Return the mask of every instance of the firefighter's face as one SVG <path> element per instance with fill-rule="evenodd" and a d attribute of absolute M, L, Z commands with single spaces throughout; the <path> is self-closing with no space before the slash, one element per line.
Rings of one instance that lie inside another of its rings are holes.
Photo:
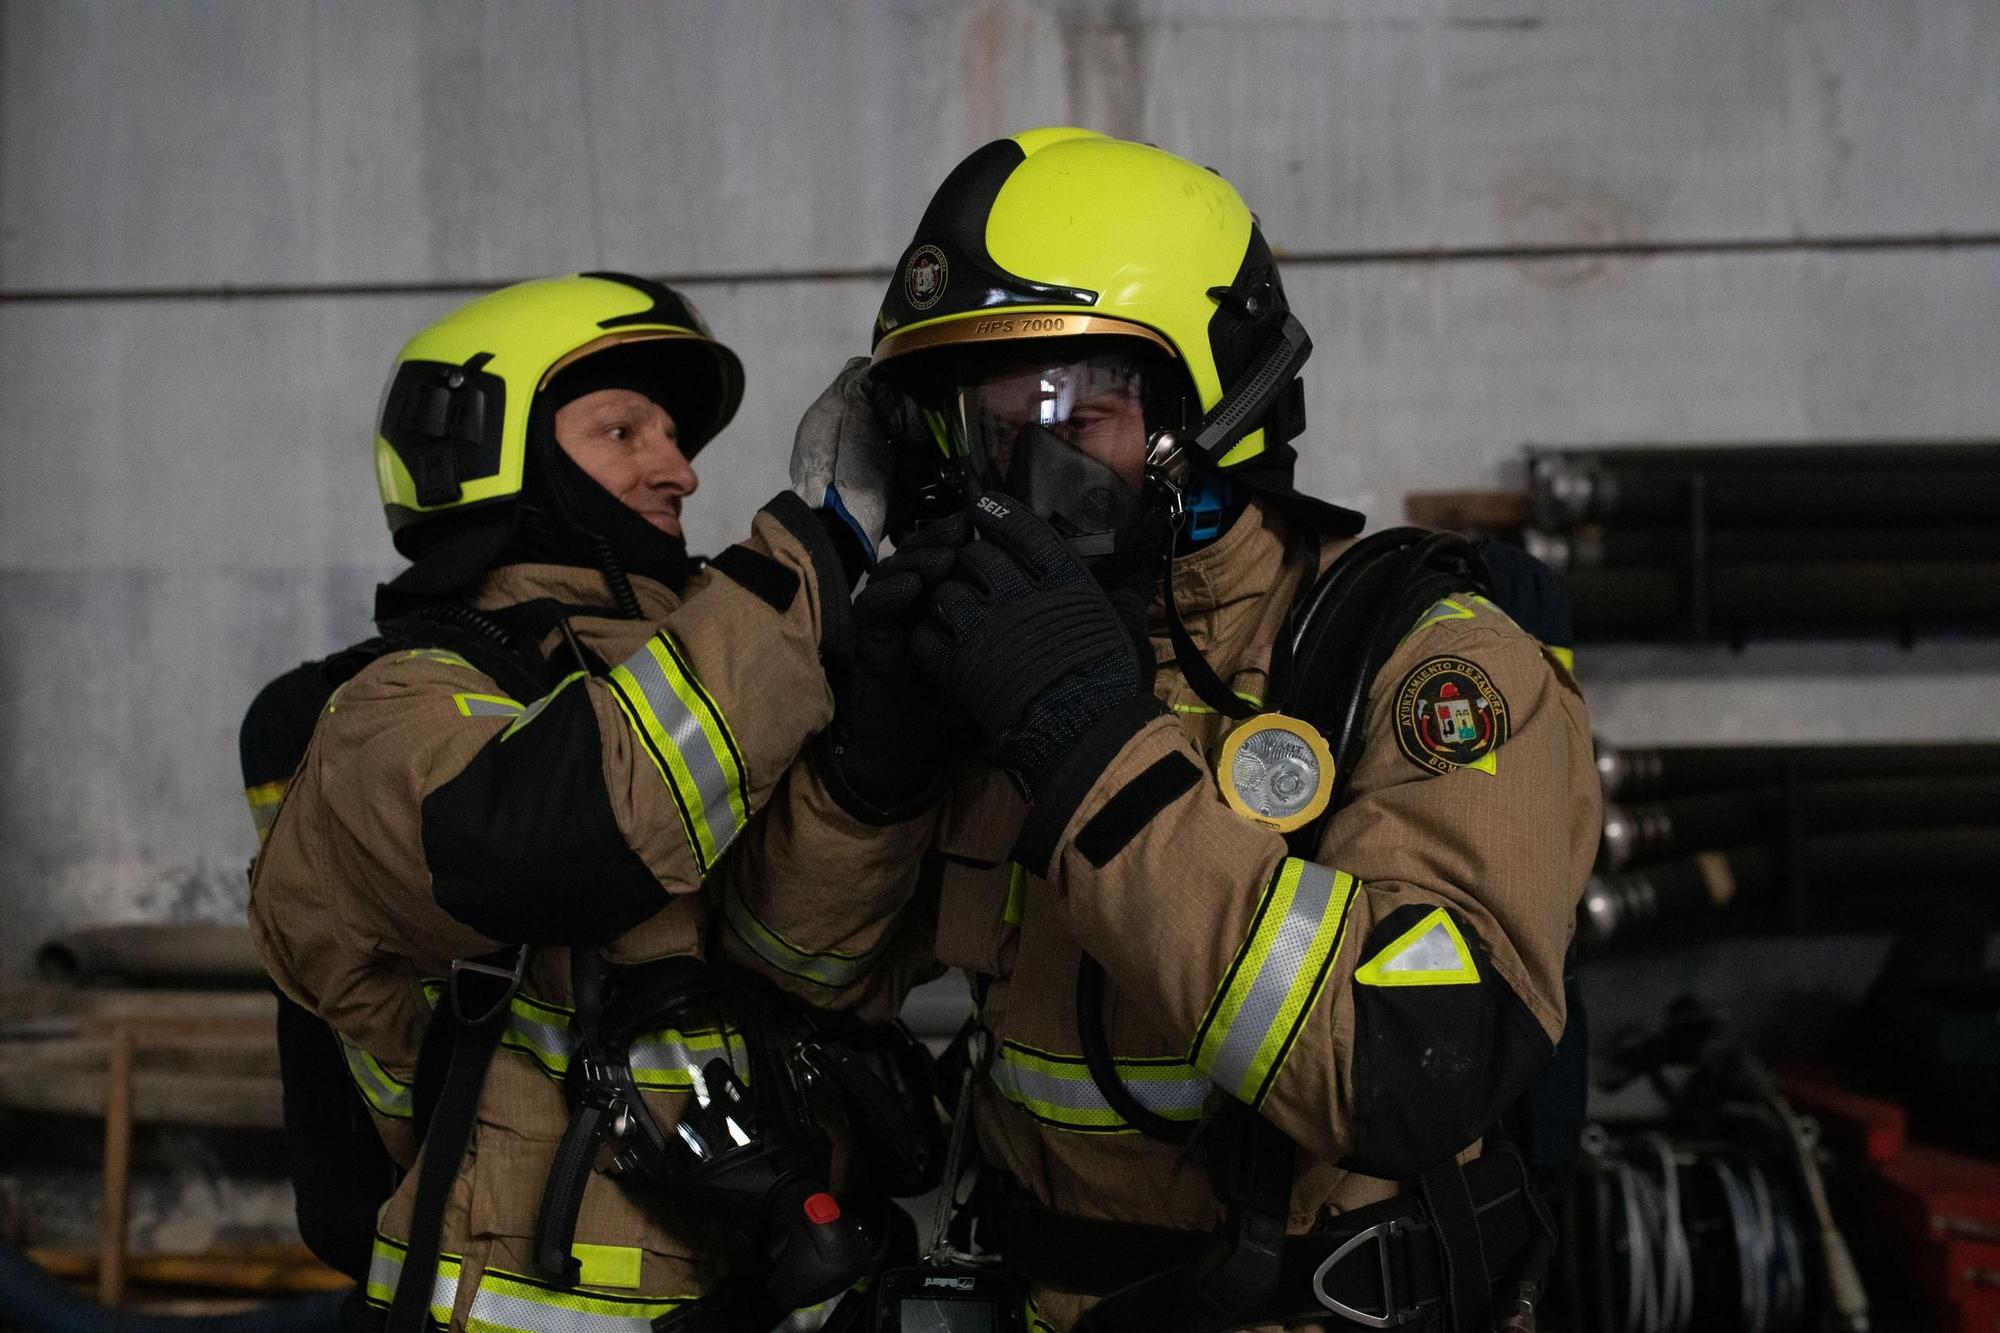
<path fill-rule="evenodd" d="M 558 445 L 592 480 L 668 536 L 682 537 L 681 509 L 684 499 L 698 488 L 698 475 L 679 447 L 677 427 L 669 411 L 637 391 L 611 388 L 586 393 L 556 410 L 554 426 Z"/>
<path fill-rule="evenodd" d="M 979 408 L 991 418 L 995 455 L 992 461 L 996 474 L 1005 475 L 1010 467 L 1009 444 L 1014 437 L 1008 426 L 1038 424 L 1071 448 L 1109 469 L 1133 493 L 1143 486 L 1146 431 L 1138 378 L 1053 372 L 1037 369 L 1006 371 L 987 377 L 976 391 Z"/>

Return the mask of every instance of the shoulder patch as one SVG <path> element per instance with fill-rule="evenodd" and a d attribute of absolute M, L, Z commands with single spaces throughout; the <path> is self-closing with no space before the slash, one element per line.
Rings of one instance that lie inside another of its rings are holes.
<path fill-rule="evenodd" d="M 1440 775 L 1468 766 L 1490 773 L 1496 771 L 1495 752 L 1509 736 L 1508 704 L 1483 670 L 1465 658 L 1443 656 L 1426 659 L 1407 674 L 1397 688 L 1394 701 L 1394 726 L 1399 750 L 1417 766 Z"/>

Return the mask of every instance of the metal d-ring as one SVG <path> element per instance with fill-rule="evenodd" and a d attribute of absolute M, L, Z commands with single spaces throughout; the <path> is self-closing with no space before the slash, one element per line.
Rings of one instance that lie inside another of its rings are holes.
<path fill-rule="evenodd" d="M 1330 1311 L 1349 1321 L 1371 1328 L 1390 1328 L 1406 1323 L 1421 1313 L 1420 1309 L 1398 1311 L 1391 1269 L 1388 1239 L 1400 1230 L 1397 1221 L 1392 1220 L 1370 1226 L 1350 1237 L 1322 1262 L 1314 1273 L 1312 1287 L 1314 1295 Z M 1376 1244 L 1384 1304 L 1381 1314 L 1363 1311 L 1337 1299 L 1326 1290 L 1325 1279 L 1351 1252 L 1372 1241 Z"/>

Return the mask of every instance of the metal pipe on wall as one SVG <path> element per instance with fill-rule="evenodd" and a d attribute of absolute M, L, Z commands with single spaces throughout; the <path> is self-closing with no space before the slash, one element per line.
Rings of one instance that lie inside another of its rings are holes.
<path fill-rule="evenodd" d="M 1599 739 L 1596 764 L 1606 797 L 1628 800 L 1778 783 L 1791 774 L 1794 780 L 1807 783 L 1904 776 L 2000 775 L 2000 743 L 1939 744 L 1759 745 L 1621 747 Z"/>
<path fill-rule="evenodd" d="M 1707 623 L 1718 631 L 1921 630 L 1956 633 L 2000 630 L 2000 561 L 1867 561 L 1715 562 L 1707 567 L 1701 595 Z M 1579 638 L 1649 639 L 1678 636 L 1687 632 L 1696 595 L 1692 574 L 1679 567 L 1578 569 L 1570 574 L 1568 584 Z"/>
<path fill-rule="evenodd" d="M 1839 561 L 1865 551 L 1871 558 L 1896 562 L 1911 560 L 2000 560 L 2000 523 L 1958 525 L 1834 527 L 1765 526 L 1711 529 L 1706 535 L 1708 559 L 1726 563 Z M 1560 571 L 1657 567 L 1686 568 L 1692 556 L 1692 535 L 1686 526 L 1633 526 L 1560 533 L 1526 530 L 1523 540 L 1529 552 Z"/>
<path fill-rule="evenodd" d="M 212 924 L 135 924 L 86 928 L 48 940 L 36 953 L 36 967 L 44 980 L 74 984 L 160 985 L 230 989 L 264 988 L 269 983 L 251 942 L 249 927 Z"/>
<path fill-rule="evenodd" d="M 1811 924 L 1849 929 L 1896 929 L 1922 919 L 1925 910 L 1948 898 L 1990 913 L 2000 910 L 2000 827 L 1852 832 L 1803 840 L 1797 874 L 1810 903 Z M 1782 855 L 1775 846 L 1759 845 L 1712 851 L 1590 878 L 1584 896 L 1578 946 L 1588 955 L 1685 936 L 1721 911 L 1755 920 L 1761 910 L 1775 908 L 1788 881 Z"/>
<path fill-rule="evenodd" d="M 1982 523 L 1991 519 L 1991 496 L 2000 492 L 2000 443 L 1959 444 L 1828 444 L 1771 446 L 1625 447 L 1609 450 L 1530 450 L 1530 484 L 1538 527 L 1564 532 L 1586 523 L 1653 524 L 1688 521 L 1698 510 L 1708 524 Z"/>
<path fill-rule="evenodd" d="M 1613 871 L 1641 862 L 1778 836 L 1791 826 L 1809 836 L 1848 831 L 2000 824 L 2000 773 L 1953 776 L 1870 777 L 1803 784 L 1793 787 L 1768 785 L 1623 805 L 1606 803 L 1599 864 Z"/>

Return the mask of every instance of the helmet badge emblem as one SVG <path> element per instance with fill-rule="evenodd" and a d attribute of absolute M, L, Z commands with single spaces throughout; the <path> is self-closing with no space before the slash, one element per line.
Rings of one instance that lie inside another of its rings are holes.
<path fill-rule="evenodd" d="M 906 300 L 911 307 L 918 310 L 926 310 L 936 304 L 942 296 L 948 279 L 948 263 L 942 251 L 935 245 L 925 244 L 914 251 L 906 263 L 903 279 L 903 287 Z"/>

